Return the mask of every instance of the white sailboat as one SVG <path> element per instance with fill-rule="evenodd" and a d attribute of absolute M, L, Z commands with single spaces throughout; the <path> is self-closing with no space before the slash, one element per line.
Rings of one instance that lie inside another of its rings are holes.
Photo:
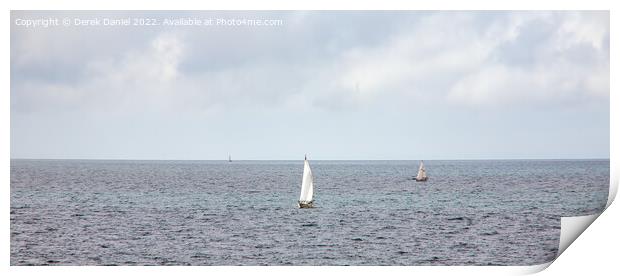
<path fill-rule="evenodd" d="M 228 162 L 232 162 L 231 156 L 229 153 Z"/>
<path fill-rule="evenodd" d="M 302 182 L 301 191 L 300 197 L 298 203 L 299 208 L 313 208 L 313 177 L 306 155 L 304 158 L 304 166 Z"/>
<path fill-rule="evenodd" d="M 428 175 L 427 177 L 423 161 L 420 162 L 420 166 L 418 172 L 418 173 L 415 179 L 418 182 L 423 181 L 427 181 L 428 179 Z"/>

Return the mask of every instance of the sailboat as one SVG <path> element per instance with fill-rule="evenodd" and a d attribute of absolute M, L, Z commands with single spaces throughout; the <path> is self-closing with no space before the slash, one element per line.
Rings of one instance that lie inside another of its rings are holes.
<path fill-rule="evenodd" d="M 300 208 L 313 208 L 313 176 L 306 155 L 304 158 L 304 166 L 302 182 L 300 198 L 299 197 L 298 206 Z"/>
<path fill-rule="evenodd" d="M 229 153 L 228 162 L 232 162 L 231 156 Z"/>
<path fill-rule="evenodd" d="M 428 179 L 428 177 L 427 177 L 423 161 L 420 162 L 420 166 L 418 172 L 418 173 L 415 179 L 418 182 L 423 181 L 427 181 Z"/>

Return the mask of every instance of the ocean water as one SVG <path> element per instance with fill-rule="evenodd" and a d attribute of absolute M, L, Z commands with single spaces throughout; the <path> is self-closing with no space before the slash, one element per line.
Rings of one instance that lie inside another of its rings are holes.
<path fill-rule="evenodd" d="M 412 181 L 417 171 L 418 161 L 310 161 L 315 181 L 315 209 L 298 209 L 296 205 L 300 190 L 303 161 L 113 161 L 77 160 L 11 160 L 10 265 L 533 265 L 553 260 L 558 250 L 561 216 L 587 215 L 602 211 L 607 200 L 609 180 L 609 160 L 501 160 L 479 161 L 425 161 L 429 182 Z"/>

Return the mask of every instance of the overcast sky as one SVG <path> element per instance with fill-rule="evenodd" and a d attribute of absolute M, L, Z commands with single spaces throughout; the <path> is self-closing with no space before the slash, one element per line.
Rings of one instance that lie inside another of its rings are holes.
<path fill-rule="evenodd" d="M 306 152 L 311 159 L 484 159 L 507 158 L 609 158 L 609 12 L 270 12 L 11 12 L 11 158 L 202 159 L 226 159 L 230 153 L 234 159 L 302 159 Z M 27 28 L 16 24 L 17 19 L 36 19 L 46 17 L 91 19 L 118 18 L 216 18 L 280 19 L 282 26 L 115 26 Z"/>

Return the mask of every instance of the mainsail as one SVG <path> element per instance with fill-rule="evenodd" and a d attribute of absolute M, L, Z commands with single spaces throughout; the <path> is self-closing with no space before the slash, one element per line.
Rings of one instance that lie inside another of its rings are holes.
<path fill-rule="evenodd" d="M 427 178 L 423 161 L 421 161 L 417 176 L 416 175 L 416 180 L 421 181 L 423 181 L 427 179 Z"/>
<path fill-rule="evenodd" d="M 304 166 L 302 184 L 300 197 L 299 202 L 300 204 L 304 204 L 311 203 L 313 198 L 313 177 L 309 164 L 308 160 L 305 158 L 304 162 Z"/>

